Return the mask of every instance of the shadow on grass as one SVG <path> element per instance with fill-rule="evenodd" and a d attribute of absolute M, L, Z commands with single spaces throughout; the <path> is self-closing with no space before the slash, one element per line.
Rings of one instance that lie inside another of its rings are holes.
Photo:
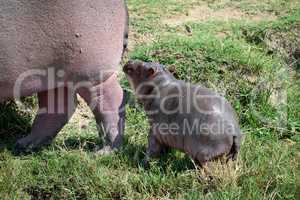
<path fill-rule="evenodd" d="M 102 139 L 97 136 L 99 135 L 91 135 L 87 136 L 77 135 L 75 136 L 70 136 L 64 140 L 62 146 L 68 150 L 76 150 L 81 149 L 81 150 L 93 152 L 94 151 L 98 148 L 99 148 L 103 147 L 104 143 Z"/>
<path fill-rule="evenodd" d="M 182 155 L 179 151 L 175 150 L 171 150 L 163 154 L 158 158 L 152 158 L 150 161 L 151 165 L 150 169 L 151 171 L 151 167 L 158 167 L 161 173 L 166 173 L 170 171 L 177 173 L 192 169 L 196 169 L 195 168 L 190 158 L 186 155 L 182 156 Z M 146 170 L 146 169 L 143 165 L 143 160 L 145 156 L 146 148 L 146 146 L 132 143 L 125 139 L 123 147 L 117 152 L 116 156 L 129 168 L 138 168 L 138 167 L 142 168 Z M 118 166 L 116 166 L 117 170 Z"/>
<path fill-rule="evenodd" d="M 0 104 L 0 151 L 5 150 L 3 149 L 13 150 L 14 145 L 17 140 L 23 137 L 29 133 L 31 128 L 31 120 L 32 116 L 28 112 L 22 111 L 19 110 L 16 104 L 12 101 L 8 101 Z"/>
<path fill-rule="evenodd" d="M 0 104 L 0 152 L 6 149 L 14 153 L 14 146 L 17 140 L 29 134 L 31 127 L 32 114 L 20 110 L 14 102 L 8 101 Z M 128 141 L 128 139 L 125 134 L 124 143 L 119 151 L 114 155 L 118 157 L 118 161 L 114 163 L 114 156 L 110 156 L 113 160 L 101 159 L 101 163 L 106 164 L 110 166 L 116 164 L 116 168 L 118 168 L 119 161 L 125 166 L 135 168 L 142 167 L 142 162 L 144 158 L 146 150 L 146 146 L 134 143 Z M 81 150 L 92 153 L 103 147 L 104 143 L 102 139 L 96 133 L 91 135 L 71 135 L 57 145 L 51 146 L 56 150 L 66 149 L 67 151 L 72 150 Z M 166 172 L 169 170 L 179 172 L 194 168 L 193 164 L 187 156 L 183 157 L 179 157 L 176 151 L 172 150 L 158 158 L 150 160 L 159 167 L 161 172 Z M 50 148 L 45 146 L 38 150 Z"/>

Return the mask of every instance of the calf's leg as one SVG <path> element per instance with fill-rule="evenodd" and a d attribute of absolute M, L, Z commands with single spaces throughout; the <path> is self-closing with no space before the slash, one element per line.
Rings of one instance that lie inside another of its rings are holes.
<path fill-rule="evenodd" d="M 145 168 L 149 168 L 149 162 L 151 158 L 159 157 L 162 154 L 166 153 L 168 149 L 169 148 L 159 142 L 156 138 L 155 135 L 151 129 L 148 138 L 148 146 L 146 154 L 144 160 L 143 158 L 143 163 L 142 163 Z"/>

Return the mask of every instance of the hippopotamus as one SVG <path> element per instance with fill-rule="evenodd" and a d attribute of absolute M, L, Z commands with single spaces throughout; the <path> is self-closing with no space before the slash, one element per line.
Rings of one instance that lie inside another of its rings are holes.
<path fill-rule="evenodd" d="M 44 0 L 0 0 L 0 101 L 12 99 L 37 94 L 39 109 L 33 123 L 31 133 L 27 136 L 17 141 L 16 150 L 24 151 L 37 149 L 43 145 L 50 143 L 57 134 L 68 121 L 76 108 L 77 93 L 85 100 L 94 113 L 97 123 L 103 130 L 106 136 L 104 148 L 106 152 L 116 149 L 121 145 L 124 128 L 124 116 L 125 118 L 123 91 L 118 82 L 117 75 L 122 54 L 127 43 L 128 29 L 128 14 L 125 2 L 121 0 L 54 0 L 50 1 Z"/>
<path fill-rule="evenodd" d="M 201 166 L 224 155 L 229 159 L 235 160 L 239 151 L 242 137 L 236 115 L 233 109 L 226 99 L 200 84 L 193 84 L 178 80 L 161 64 L 152 62 L 145 62 L 137 60 L 131 60 L 122 68 L 134 90 L 138 100 L 143 106 L 149 119 L 150 129 L 147 152 L 143 164 L 148 167 L 149 158 L 158 156 L 170 148 L 174 148 L 183 151 L 193 159 Z"/>

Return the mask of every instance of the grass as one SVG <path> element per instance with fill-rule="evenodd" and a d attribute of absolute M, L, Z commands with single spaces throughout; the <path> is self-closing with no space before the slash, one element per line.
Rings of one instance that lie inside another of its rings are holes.
<path fill-rule="evenodd" d="M 145 170 L 139 165 L 145 153 L 147 141 L 148 126 L 147 119 L 141 107 L 135 103 L 134 97 L 127 81 L 122 74 L 120 78 L 123 88 L 129 91 L 130 100 L 127 106 L 127 114 L 125 142 L 121 150 L 113 155 L 105 156 L 98 156 L 93 153 L 93 149 L 101 144 L 92 114 L 82 103 L 70 123 L 66 125 L 53 143 L 39 152 L 24 156 L 13 156 L 11 151 L 16 138 L 28 132 L 34 112 L 18 108 L 10 102 L 0 105 L 0 199 L 299 199 L 300 177 L 300 98 L 299 65 L 291 60 L 300 59 L 295 52 L 299 51 L 298 29 L 300 20 L 300 9 L 299 2 L 295 0 L 283 1 L 278 0 L 262 1 L 245 0 L 237 1 L 195 1 L 173 0 L 160 1 L 156 0 L 128 0 L 131 17 L 130 26 L 130 41 L 132 46 L 124 59 L 124 63 L 128 58 L 160 62 L 175 69 L 179 78 L 204 85 L 224 95 L 236 109 L 245 138 L 237 162 L 231 162 L 226 165 L 215 162 L 202 169 L 196 169 L 192 161 L 182 153 L 174 150 L 161 158 L 152 161 L 150 170 Z M 175 26 L 164 23 L 164 19 L 186 15 L 192 7 L 208 4 L 215 11 L 226 8 L 236 9 L 250 15 L 262 13 L 276 16 L 275 20 L 266 22 L 262 19 L 258 21 L 230 19 L 225 21 L 212 18 L 204 21 L 192 20 Z M 292 37 L 281 37 L 269 38 L 270 33 Z M 26 99 L 29 105 L 35 105 L 35 98 Z"/>

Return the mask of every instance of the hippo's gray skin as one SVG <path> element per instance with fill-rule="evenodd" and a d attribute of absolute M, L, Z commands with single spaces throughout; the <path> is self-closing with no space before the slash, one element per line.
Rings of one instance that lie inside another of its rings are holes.
<path fill-rule="evenodd" d="M 11 99 L 16 96 L 27 96 L 37 93 L 40 109 L 34 121 L 31 134 L 17 142 L 16 148 L 20 150 L 36 148 L 43 144 L 50 142 L 67 122 L 75 110 L 77 92 L 90 105 L 96 118 L 98 125 L 103 125 L 110 145 L 108 149 L 117 147 L 121 144 L 124 125 L 124 113 L 121 109 L 123 102 L 123 92 L 118 82 L 116 74 L 126 41 L 123 37 L 127 35 L 128 23 L 125 1 L 120 0 L 0 0 L 0 101 Z"/>
<path fill-rule="evenodd" d="M 158 156 L 169 147 L 178 149 L 188 154 L 200 165 L 219 157 L 225 155 L 234 160 L 239 150 L 241 141 L 241 132 L 234 111 L 228 102 L 222 97 L 200 85 L 195 85 L 175 79 L 172 74 L 165 70 L 164 66 L 157 63 L 149 63 L 138 61 L 129 61 L 123 68 L 136 93 L 138 99 L 143 105 L 148 116 L 151 127 L 149 138 L 149 144 L 144 164 L 147 164 L 150 157 Z"/>

